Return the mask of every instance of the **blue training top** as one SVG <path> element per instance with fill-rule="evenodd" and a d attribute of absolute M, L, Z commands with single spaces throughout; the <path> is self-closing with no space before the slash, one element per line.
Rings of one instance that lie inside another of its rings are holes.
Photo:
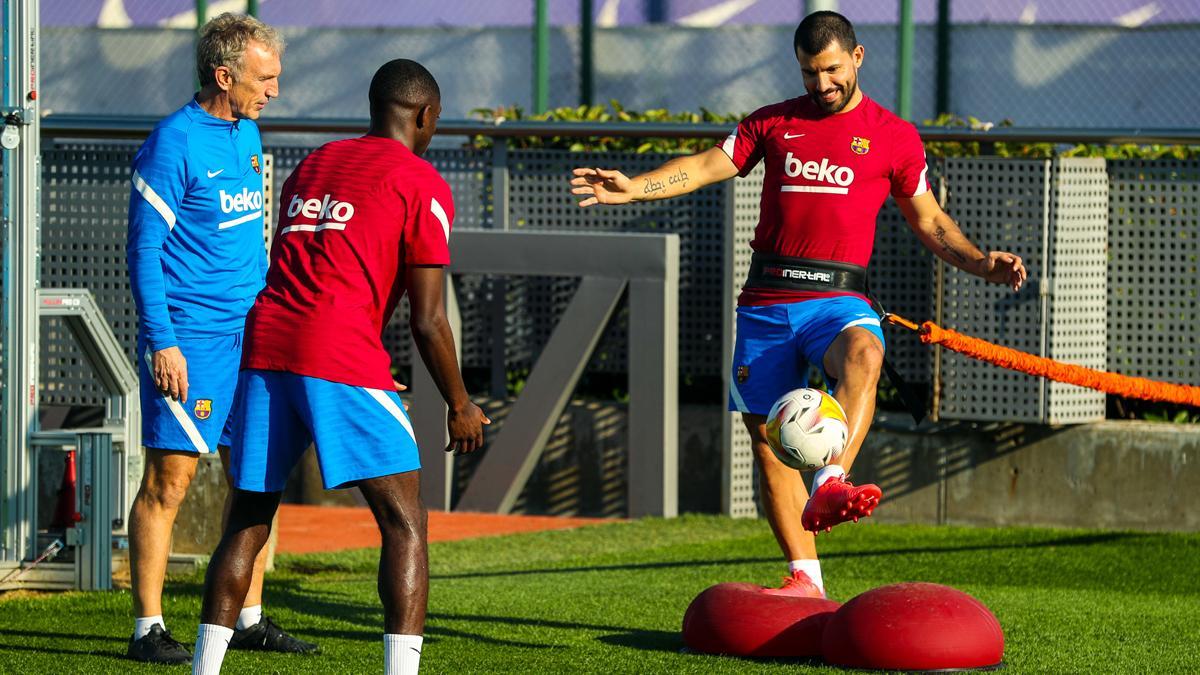
<path fill-rule="evenodd" d="M 127 248 L 131 286 L 139 315 L 139 339 L 155 351 L 177 345 L 179 338 L 211 337 L 242 332 L 247 312 L 264 284 L 267 262 L 263 235 L 264 219 L 261 136 L 252 120 L 225 121 L 209 114 L 193 100 L 158 124 L 134 157 Z"/>

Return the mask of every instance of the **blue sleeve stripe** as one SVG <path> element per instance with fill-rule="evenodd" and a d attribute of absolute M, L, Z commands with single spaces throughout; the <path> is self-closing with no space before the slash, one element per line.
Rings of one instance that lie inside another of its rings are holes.
<path fill-rule="evenodd" d="M 142 177 L 139 172 L 135 170 L 132 177 L 132 183 L 137 192 L 154 208 L 167 224 L 169 229 L 173 229 L 176 222 L 176 216 L 166 203 Z"/>
<path fill-rule="evenodd" d="M 261 221 L 263 213 L 260 209 L 259 211 L 255 211 L 235 219 L 219 223 L 218 228 L 222 230 L 234 227 L 257 218 Z"/>

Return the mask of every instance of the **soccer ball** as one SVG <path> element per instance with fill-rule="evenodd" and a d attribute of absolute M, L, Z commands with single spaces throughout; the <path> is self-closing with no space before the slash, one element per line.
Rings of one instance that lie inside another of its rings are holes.
<path fill-rule="evenodd" d="M 775 403 L 768 414 L 766 427 L 768 443 L 778 459 L 787 466 L 799 470 L 815 470 L 823 467 L 840 456 L 845 447 L 848 435 L 848 427 L 844 410 L 833 397 L 822 391 L 809 388 L 801 388 L 786 393 Z"/>

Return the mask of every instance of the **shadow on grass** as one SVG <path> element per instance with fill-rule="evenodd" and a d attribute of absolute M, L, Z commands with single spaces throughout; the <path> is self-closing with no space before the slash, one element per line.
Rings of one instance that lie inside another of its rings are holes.
<path fill-rule="evenodd" d="M 100 650 L 76 649 L 28 645 L 16 645 L 0 643 L 0 653 L 7 651 L 16 651 L 36 653 L 40 655 L 55 654 L 67 656 L 85 656 L 93 658 L 99 658 L 128 665 L 133 663 L 124 656 L 124 650 L 113 652 Z M 106 640 L 111 638 L 97 638 Z"/>
<path fill-rule="evenodd" d="M 128 636 L 124 637 L 100 635 L 91 635 L 76 633 L 52 633 L 41 631 L 33 631 L 6 629 L 0 628 L 0 639 L 11 637 L 16 638 L 59 639 L 70 642 L 87 641 L 96 641 L 115 642 L 125 645 L 128 641 Z M 9 646 L 0 642 L 0 648 L 9 648 Z"/>
<path fill-rule="evenodd" d="M 822 553 L 821 558 L 825 560 L 850 558 L 854 559 L 919 554 L 954 554 L 979 551 L 1076 546 L 1086 546 L 1140 538 L 1148 535 L 1137 533 L 1114 532 L 1106 533 L 1072 535 L 1034 542 L 1016 541 L 991 544 L 976 544 L 940 547 L 913 547 L 843 551 Z M 499 577 L 590 572 L 666 569 L 686 567 L 691 568 L 699 564 L 712 565 L 752 564 L 778 562 L 779 556 L 761 556 L 755 557 L 726 559 L 688 560 L 538 569 L 527 570 L 483 571 L 452 574 L 430 574 L 430 580 L 475 579 L 486 577 Z"/>
<path fill-rule="evenodd" d="M 825 662 L 818 657 L 768 658 L 755 658 L 722 654 L 708 654 L 691 650 L 685 646 L 680 633 L 654 630 L 637 630 L 598 637 L 599 641 L 609 645 L 640 650 L 684 655 L 696 657 L 708 657 L 734 660 L 746 663 L 766 663 L 797 666 L 825 666 Z"/>
<path fill-rule="evenodd" d="M 648 651 L 671 653 L 679 653 L 684 647 L 680 633 L 655 630 L 635 630 L 616 634 L 600 636 L 598 640 L 603 643 L 611 645 Z"/>

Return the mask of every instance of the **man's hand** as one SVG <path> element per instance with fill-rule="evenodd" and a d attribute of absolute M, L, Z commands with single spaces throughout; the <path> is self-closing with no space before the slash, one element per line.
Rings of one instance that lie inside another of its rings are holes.
<path fill-rule="evenodd" d="M 394 388 L 397 392 L 406 391 L 408 387 L 393 378 L 393 384 Z M 405 411 L 409 410 L 409 406 L 407 402 L 403 402 L 403 407 Z"/>
<path fill-rule="evenodd" d="M 468 402 L 461 410 L 450 409 L 447 423 L 450 439 L 446 451 L 461 454 L 471 453 L 483 446 L 483 425 L 490 425 L 491 421 L 475 403 Z"/>
<path fill-rule="evenodd" d="M 188 385 L 187 366 L 186 360 L 177 346 L 173 346 L 154 352 L 152 358 L 152 366 L 154 381 L 160 393 L 185 403 L 187 402 Z"/>
<path fill-rule="evenodd" d="M 629 178 L 619 171 L 594 168 L 577 168 L 572 171 L 575 177 L 571 180 L 572 194 L 589 196 L 578 203 L 581 208 L 597 204 L 625 204 L 633 200 L 632 184 Z"/>
<path fill-rule="evenodd" d="M 978 275 L 990 283 L 1003 284 L 1011 287 L 1014 292 L 1019 290 L 1027 277 L 1027 271 L 1021 258 L 1012 253 L 993 251 L 979 261 L 979 268 Z"/>

